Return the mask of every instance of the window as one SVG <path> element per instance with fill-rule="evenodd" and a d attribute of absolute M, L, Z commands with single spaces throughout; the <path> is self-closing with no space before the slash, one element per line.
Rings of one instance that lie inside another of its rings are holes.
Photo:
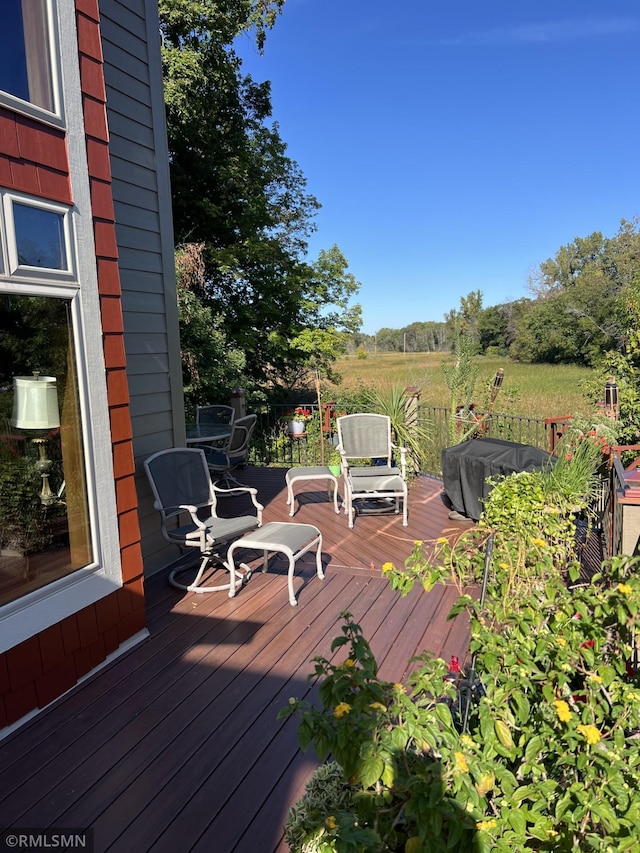
<path fill-rule="evenodd" d="M 16 102 L 33 105 L 41 110 L 58 115 L 59 111 L 56 102 L 55 69 L 53 65 L 51 46 L 52 34 L 51 23 L 52 19 L 49 0 L 2 0 L 3 18 L 0 30 L 0 90 L 10 97 L 2 99 L 12 106 L 20 106 Z"/>
<path fill-rule="evenodd" d="M 72 300 L 52 297 L 0 294 L 0 606 L 87 566 L 93 560 L 77 373 L 73 343 Z"/>
<path fill-rule="evenodd" d="M 13 207 L 14 226 L 18 265 L 59 270 L 67 270 L 67 257 L 64 230 L 64 217 L 63 213 L 14 202 Z"/>
<path fill-rule="evenodd" d="M 12 608 L 19 608 L 24 595 L 39 596 L 47 618 L 54 608 L 45 606 L 45 598 L 59 595 L 60 584 L 79 588 L 86 578 L 94 578 L 100 593 L 119 571 L 117 567 L 108 576 L 104 569 L 104 544 L 100 537 L 95 498 L 96 452 L 88 452 L 96 427 L 84 413 L 91 397 L 87 375 L 92 369 L 78 342 L 87 341 L 83 306 L 93 291 L 82 292 L 76 270 L 71 208 L 0 188 L 0 609 L 11 617 Z"/>
<path fill-rule="evenodd" d="M 4 217 L 8 254 L 8 269 L 11 274 L 23 277 L 54 278 L 71 282 L 76 278 L 72 263 L 73 254 L 71 250 L 72 241 L 70 207 L 14 194 L 4 191 Z"/>
<path fill-rule="evenodd" d="M 67 206 L 0 186 L 0 482 L 20 483 L 21 504 L 17 489 L 10 490 L 12 503 L 0 497 L 5 513 L 18 520 L 10 537 L 7 523 L 0 521 L 0 651 L 11 648 L 122 587 L 122 570 L 100 310 L 87 163 L 79 148 L 69 154 L 74 206 Z M 71 106 L 67 119 L 76 141 L 84 134 L 74 0 L 1 0 L 0 61 L 0 105 L 52 126 L 63 127 L 63 100 Z M 14 413 L 17 379 L 34 381 L 33 371 L 54 390 L 43 395 L 50 417 L 42 427 L 41 419 L 22 416 L 21 401 Z"/>

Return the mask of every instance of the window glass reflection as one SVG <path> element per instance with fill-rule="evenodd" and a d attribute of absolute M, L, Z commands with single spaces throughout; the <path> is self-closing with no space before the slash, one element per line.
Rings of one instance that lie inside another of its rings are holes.
<path fill-rule="evenodd" d="M 0 89 L 14 96 L 53 112 L 54 104 L 47 22 L 47 10 L 45 0 L 2 0 L 2 25 L 0 29 Z"/>
<path fill-rule="evenodd" d="M 64 231 L 64 216 L 57 212 L 19 203 L 13 201 L 13 211 L 18 259 L 20 266 L 27 266 L 60 270 L 68 270 Z"/>
<path fill-rule="evenodd" d="M 92 561 L 92 551 L 76 367 L 73 352 L 73 331 L 69 300 L 0 294 L 0 606 L 82 568 Z"/>

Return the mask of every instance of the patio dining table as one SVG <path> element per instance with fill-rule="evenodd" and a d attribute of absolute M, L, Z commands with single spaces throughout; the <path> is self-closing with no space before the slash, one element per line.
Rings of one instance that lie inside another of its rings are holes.
<path fill-rule="evenodd" d="M 233 426 L 229 424 L 203 423 L 186 423 L 186 444 L 190 445 L 211 442 L 215 442 L 222 441 L 231 437 Z"/>

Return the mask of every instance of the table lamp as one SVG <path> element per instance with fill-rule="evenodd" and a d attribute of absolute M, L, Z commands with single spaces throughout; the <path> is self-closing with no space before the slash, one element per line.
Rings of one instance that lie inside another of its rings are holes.
<path fill-rule="evenodd" d="M 14 377 L 14 389 L 13 412 L 11 422 L 18 429 L 38 431 L 47 431 L 60 426 L 56 378 L 49 376 L 42 376 L 35 370 L 32 377 L 20 376 Z M 38 449 L 39 457 L 36 467 L 42 477 L 41 503 L 47 507 L 56 501 L 57 497 L 50 487 L 49 478 L 52 462 L 46 455 L 47 437 L 39 436 L 31 440 Z"/>

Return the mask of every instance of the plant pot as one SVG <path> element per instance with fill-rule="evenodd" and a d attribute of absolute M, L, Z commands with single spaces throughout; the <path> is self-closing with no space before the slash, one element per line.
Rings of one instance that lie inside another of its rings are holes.
<path fill-rule="evenodd" d="M 287 430 L 290 435 L 302 435 L 305 431 L 305 423 L 298 421 L 289 421 L 287 426 Z"/>

